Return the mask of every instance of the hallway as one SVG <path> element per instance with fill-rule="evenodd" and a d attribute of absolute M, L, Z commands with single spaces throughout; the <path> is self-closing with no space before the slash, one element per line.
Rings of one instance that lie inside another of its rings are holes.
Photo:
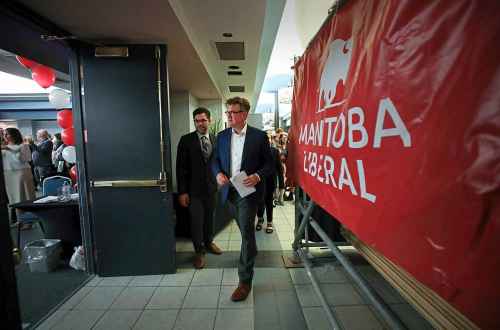
<path fill-rule="evenodd" d="M 259 253 L 257 259 L 252 293 L 246 301 L 237 303 L 231 302 L 229 298 L 238 281 L 236 268 L 241 240 L 236 224 L 231 222 L 216 238 L 216 242 L 225 252 L 222 256 L 207 255 L 207 268 L 195 271 L 191 266 L 192 244 L 187 240 L 177 241 L 178 274 L 149 276 L 103 278 L 95 277 L 68 300 L 48 319 L 38 329 L 184 329 L 231 330 L 306 329 L 315 330 L 330 329 L 325 315 L 304 268 L 284 268 L 282 255 L 290 255 L 294 224 L 294 205 L 287 201 L 285 206 L 275 207 L 275 230 L 272 235 L 261 231 L 256 234 Z M 345 329 L 384 329 L 388 328 L 369 305 L 364 302 L 359 291 L 348 277 L 343 269 L 330 258 L 325 250 L 312 249 L 313 254 L 326 255 L 314 270 L 329 304 Z M 409 329 L 428 329 L 432 328 L 390 285 L 353 251 L 345 250 L 355 266 L 400 317 Z"/>

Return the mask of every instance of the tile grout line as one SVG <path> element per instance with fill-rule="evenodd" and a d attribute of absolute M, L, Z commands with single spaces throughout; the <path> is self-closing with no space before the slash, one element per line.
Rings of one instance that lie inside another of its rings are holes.
<path fill-rule="evenodd" d="M 193 274 L 190 281 L 189 281 L 187 289 L 183 299 L 183 303 L 182 304 L 178 310 L 173 324 L 172 329 L 175 329 L 175 327 L 179 318 L 181 312 L 184 308 L 183 307 L 184 304 L 188 293 L 191 287 L 195 275 L 197 271 L 196 269 L 193 273 Z"/>
<path fill-rule="evenodd" d="M 118 298 L 128 286 L 124 286 L 126 287 L 122 287 L 122 289 L 118 295 L 116 296 L 108 307 L 109 308 L 105 309 L 101 316 L 94 322 L 91 328 L 92 329 L 94 329 L 107 312 L 111 310 L 111 307 Z M 95 288 L 97 288 L 96 286 Z"/>
<path fill-rule="evenodd" d="M 150 297 L 144 306 L 141 312 L 136 320 L 132 326 L 131 329 L 133 329 L 144 313 L 148 304 L 152 301 L 151 300 L 160 286 L 158 285 L 155 289 Z M 159 282 L 160 285 L 162 281 L 165 276 L 166 275 L 163 275 Z"/>
<path fill-rule="evenodd" d="M 219 312 L 220 310 L 219 305 L 221 297 L 222 291 L 222 283 L 224 275 L 225 270 L 226 269 L 222 268 L 222 273 L 221 280 L 219 288 L 219 294 L 217 300 L 216 314 L 215 316 L 212 330 L 215 330 L 217 319 L 218 315 L 219 317 Z"/>

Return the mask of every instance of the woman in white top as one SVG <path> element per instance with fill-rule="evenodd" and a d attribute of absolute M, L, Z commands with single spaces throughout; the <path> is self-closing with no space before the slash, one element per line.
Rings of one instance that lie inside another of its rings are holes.
<path fill-rule="evenodd" d="M 3 163 L 5 181 L 9 204 L 17 203 L 22 201 L 34 199 L 35 197 L 35 192 L 32 175 L 29 163 L 31 160 L 31 152 L 29 147 L 27 144 L 23 144 L 22 136 L 19 130 L 15 128 L 6 128 L 4 131 L 4 144 L 1 148 Z"/>

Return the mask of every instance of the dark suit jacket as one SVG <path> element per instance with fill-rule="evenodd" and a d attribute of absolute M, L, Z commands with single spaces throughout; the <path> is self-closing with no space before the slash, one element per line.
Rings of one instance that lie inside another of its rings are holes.
<path fill-rule="evenodd" d="M 200 141 L 196 131 L 182 136 L 178 145 L 177 154 L 176 170 L 177 178 L 177 185 L 179 194 L 186 193 L 196 197 L 206 197 L 210 194 L 215 194 L 216 190 L 216 182 L 210 171 L 209 166 L 210 159 L 205 162 L 201 149 Z M 215 143 L 215 137 L 210 134 L 210 142 L 214 151 Z M 213 150 L 211 155 L 215 154 Z"/>
<path fill-rule="evenodd" d="M 33 145 L 34 150 L 32 154 L 32 158 L 34 166 L 43 167 L 52 167 L 52 157 L 51 159 L 53 148 L 53 144 L 51 140 L 47 139 L 37 145 Z"/>
<path fill-rule="evenodd" d="M 250 126 L 247 126 L 246 134 L 242 156 L 241 171 L 245 171 L 249 175 L 256 173 L 260 176 L 261 180 L 255 187 L 257 191 L 246 198 L 255 198 L 262 199 L 264 192 L 263 180 L 273 173 L 273 166 L 271 153 L 268 138 L 265 132 Z M 229 179 L 231 176 L 231 141 L 232 129 L 228 128 L 218 134 L 215 151 L 213 152 L 211 166 L 214 177 L 222 171 Z M 222 192 L 222 203 L 227 200 L 229 189 L 229 184 L 221 188 Z"/>
<path fill-rule="evenodd" d="M 276 148 L 271 146 L 270 148 L 272 157 L 273 169 L 273 171 L 271 175 L 265 178 L 266 182 L 266 187 L 270 190 L 268 191 L 272 191 L 277 188 L 276 187 L 276 182 L 279 175 L 283 176 L 283 166 L 280 159 L 279 150 Z"/>

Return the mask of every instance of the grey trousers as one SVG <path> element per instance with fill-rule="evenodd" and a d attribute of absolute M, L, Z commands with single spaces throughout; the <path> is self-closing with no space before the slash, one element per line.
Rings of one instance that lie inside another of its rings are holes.
<path fill-rule="evenodd" d="M 206 197 L 202 198 L 190 196 L 190 202 L 189 206 L 190 220 L 191 233 L 193 245 L 197 253 L 204 252 L 204 245 L 212 242 L 213 238 L 213 222 L 214 200 L 214 196 Z"/>
<path fill-rule="evenodd" d="M 251 284 L 253 279 L 255 259 L 257 255 L 257 249 L 254 226 L 258 205 L 257 200 L 252 198 L 241 198 L 236 191 L 231 189 L 228 198 L 228 206 L 232 216 L 236 219 L 242 238 L 240 257 L 238 267 L 238 273 L 240 282 Z"/>

